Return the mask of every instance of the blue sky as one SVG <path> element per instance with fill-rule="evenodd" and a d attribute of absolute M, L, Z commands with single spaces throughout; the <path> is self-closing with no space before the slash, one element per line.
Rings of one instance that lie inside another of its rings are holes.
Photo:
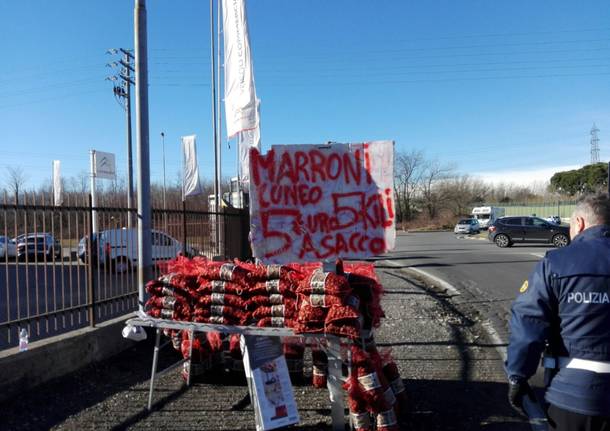
<path fill-rule="evenodd" d="M 601 160 L 610 158 L 610 12 L 603 1 L 411 1 L 247 0 L 248 14 L 257 92 L 261 100 L 262 147 L 278 144 L 317 143 L 328 141 L 351 142 L 379 139 L 395 139 L 397 150 L 423 149 L 428 157 L 455 164 L 461 173 L 505 173 L 506 181 L 518 181 L 538 170 L 589 163 L 589 131 L 594 121 L 600 129 Z M 112 86 L 104 78 L 109 75 L 107 47 L 133 47 L 133 0 L 0 1 L 0 48 L 4 56 L 0 73 L 0 164 L 24 167 L 28 177 L 27 186 L 33 187 L 51 177 L 51 160 L 61 159 L 64 177 L 88 171 L 88 151 L 92 148 L 116 153 L 120 175 L 126 170 L 124 113 L 112 96 Z M 161 182 L 161 131 L 165 132 L 168 180 L 175 184 L 180 168 L 179 137 L 197 133 L 201 177 L 213 177 L 209 47 L 209 2 L 189 0 L 148 0 L 151 162 L 152 182 Z M 223 176 L 235 175 L 235 145 L 223 139 Z M 0 188 L 6 178 L 0 175 Z"/>

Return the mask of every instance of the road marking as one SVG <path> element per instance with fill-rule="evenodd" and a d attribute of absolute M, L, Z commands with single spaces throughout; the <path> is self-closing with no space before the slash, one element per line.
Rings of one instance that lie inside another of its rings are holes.
<path fill-rule="evenodd" d="M 531 255 L 539 258 L 543 258 L 545 255 L 542 253 L 528 253 Z"/>
<path fill-rule="evenodd" d="M 501 357 L 503 362 L 505 362 L 507 357 L 507 348 L 503 345 L 507 343 L 500 337 L 500 336 L 489 320 L 482 321 L 483 328 L 487 333 L 492 342 L 492 343 L 496 345 L 495 349 Z"/>
<path fill-rule="evenodd" d="M 475 240 L 482 241 L 489 241 L 488 238 L 484 238 L 476 236 L 462 236 L 461 239 Z"/>
<path fill-rule="evenodd" d="M 445 281 L 440 278 L 418 268 L 411 267 L 402 265 L 396 262 L 388 260 L 384 260 L 383 262 L 388 264 L 388 265 L 412 271 L 427 279 L 432 283 L 450 292 L 454 295 L 460 295 L 459 290 L 449 283 Z"/>

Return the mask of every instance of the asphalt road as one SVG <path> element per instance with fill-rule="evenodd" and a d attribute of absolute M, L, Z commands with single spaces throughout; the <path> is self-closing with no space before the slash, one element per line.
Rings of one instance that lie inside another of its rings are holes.
<path fill-rule="evenodd" d="M 30 341 L 34 341 L 63 333 L 89 325 L 87 311 L 83 306 L 89 302 L 87 267 L 77 262 L 33 263 L 9 262 L 0 265 L 0 324 L 19 319 L 51 313 L 49 316 L 31 320 L 27 326 Z M 106 302 L 96 307 L 95 319 L 98 322 L 122 315 L 132 310 L 135 305 L 135 295 L 124 299 L 123 296 L 137 290 L 137 276 L 135 271 L 127 274 L 115 274 L 108 271 L 100 270 L 95 273 L 93 292 L 96 301 L 103 301 L 110 298 L 117 298 L 113 301 Z M 0 328 L 0 350 L 18 345 L 18 324 Z M 69 310 L 54 315 L 53 311 Z"/>
<path fill-rule="evenodd" d="M 397 236 L 395 250 L 387 255 L 386 259 L 394 266 L 412 268 L 434 276 L 454 286 L 459 291 L 459 296 L 454 298 L 454 302 L 466 302 L 476 306 L 483 316 L 489 319 L 502 342 L 508 342 L 508 322 L 511 303 L 515 298 L 521 285 L 537 263 L 552 246 L 541 244 L 517 244 L 512 247 L 503 249 L 488 241 L 464 235 L 456 235 L 451 232 L 430 232 L 401 234 Z"/>

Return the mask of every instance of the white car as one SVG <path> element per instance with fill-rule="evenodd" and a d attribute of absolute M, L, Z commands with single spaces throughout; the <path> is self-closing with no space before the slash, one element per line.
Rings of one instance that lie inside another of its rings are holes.
<path fill-rule="evenodd" d="M 123 272 L 136 267 L 138 262 L 137 243 L 137 228 L 123 228 L 121 229 L 113 229 L 101 231 L 94 236 L 94 247 L 93 245 L 94 262 L 111 270 L 117 272 Z M 183 247 L 181 243 L 172 237 L 158 230 L 152 230 L 151 234 L 152 256 L 153 262 L 167 260 L 174 258 L 183 251 Z M 87 244 L 88 237 L 84 237 L 79 244 L 79 250 L 78 254 L 82 261 L 87 262 Z M 187 246 L 185 251 L 187 255 L 194 255 L 195 254 L 191 247 Z"/>
<path fill-rule="evenodd" d="M 459 220 L 454 229 L 455 234 L 461 233 L 462 234 L 467 234 L 480 233 L 480 226 L 478 220 L 473 218 L 469 218 L 467 219 L 463 219 Z"/>
<path fill-rule="evenodd" d="M 34 233 L 30 234 L 24 234 L 20 235 L 14 239 L 17 251 L 17 259 L 22 261 L 28 258 L 33 259 L 45 257 L 50 261 L 54 259 L 60 260 L 62 256 L 62 249 L 60 241 L 51 234 L 49 233 Z"/>
<path fill-rule="evenodd" d="M 17 255 L 17 246 L 15 240 L 12 240 L 5 236 L 0 236 L 0 258 L 5 259 L 6 257 L 11 258 L 15 258 Z"/>
<path fill-rule="evenodd" d="M 562 221 L 560 217 L 558 216 L 551 216 L 544 219 L 549 222 L 557 225 L 561 225 L 562 223 Z"/>

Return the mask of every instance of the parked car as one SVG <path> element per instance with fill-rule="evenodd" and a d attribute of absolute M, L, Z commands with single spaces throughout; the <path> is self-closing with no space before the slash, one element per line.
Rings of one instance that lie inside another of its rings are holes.
<path fill-rule="evenodd" d="M 480 233 L 480 225 L 477 219 L 473 218 L 469 218 L 467 219 L 463 219 L 459 220 L 454 229 L 454 234 L 462 233 L 471 234 L 476 233 Z"/>
<path fill-rule="evenodd" d="M 550 243 L 557 247 L 563 247 L 569 245 L 570 241 L 569 232 L 569 227 L 557 225 L 537 217 L 525 216 L 499 218 L 489 229 L 488 239 L 500 247 L 511 247 L 515 242 Z"/>
<path fill-rule="evenodd" d="M 61 258 L 61 244 L 54 236 L 48 233 L 38 233 L 34 234 L 21 235 L 15 238 L 17 250 L 17 258 L 20 260 L 24 260 L 28 257 L 33 259 L 37 257 L 45 257 L 50 260 L 54 258 L 59 259 Z"/>
<path fill-rule="evenodd" d="M 87 235 L 80 239 L 78 246 L 78 250 L 77 254 L 79 259 L 82 263 L 88 263 L 88 246 L 89 236 Z M 94 256 L 93 261 L 96 265 L 98 263 L 97 254 L 98 256 L 97 249 L 97 234 L 93 233 L 92 237 L 93 237 L 92 251 Z"/>
<path fill-rule="evenodd" d="M 121 228 L 101 231 L 93 235 L 92 252 L 94 257 L 93 262 L 116 272 L 124 272 L 136 266 L 138 262 L 137 243 L 137 228 Z M 172 259 L 183 251 L 182 243 L 163 232 L 153 229 L 151 233 L 152 258 L 153 262 Z M 80 261 L 88 262 L 88 235 L 80 240 L 78 254 Z M 187 246 L 184 254 L 191 256 L 196 254 L 191 247 Z"/>
<path fill-rule="evenodd" d="M 5 236 L 0 236 L 0 258 L 4 259 L 9 258 L 15 258 L 17 254 L 17 246 L 15 240 L 9 238 Z"/>

